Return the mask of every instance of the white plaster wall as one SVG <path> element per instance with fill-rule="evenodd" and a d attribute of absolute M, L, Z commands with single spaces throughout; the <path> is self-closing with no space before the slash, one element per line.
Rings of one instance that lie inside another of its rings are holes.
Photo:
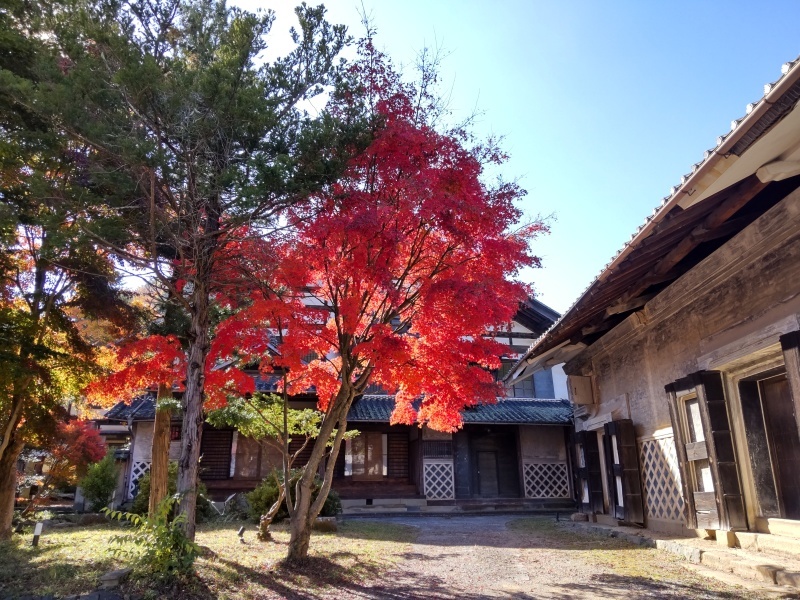
<path fill-rule="evenodd" d="M 568 399 L 569 397 L 567 382 L 567 377 L 563 368 L 563 364 L 555 365 L 551 370 L 552 374 L 555 398 L 560 399 Z"/>
<path fill-rule="evenodd" d="M 132 427 L 133 435 L 132 462 L 151 462 L 152 456 L 153 422 L 135 422 Z"/>
<path fill-rule="evenodd" d="M 520 452 L 523 462 L 565 462 L 567 458 L 566 452 L 564 431 L 563 427 L 527 425 L 521 425 L 519 428 Z"/>
<path fill-rule="evenodd" d="M 133 423 L 133 437 L 134 437 L 132 457 L 132 462 L 151 462 L 152 458 L 152 445 L 154 426 L 154 422 L 150 421 L 141 421 Z M 169 451 L 169 459 L 176 462 L 180 457 L 180 441 L 171 441 Z"/>

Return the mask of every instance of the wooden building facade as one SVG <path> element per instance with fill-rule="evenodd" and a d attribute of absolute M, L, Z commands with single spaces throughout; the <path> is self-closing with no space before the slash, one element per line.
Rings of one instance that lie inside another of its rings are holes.
<path fill-rule="evenodd" d="M 485 499 L 526 499 L 542 505 L 571 503 L 572 491 L 565 437 L 571 423 L 571 408 L 566 398 L 566 379 L 561 369 L 547 370 L 524 382 L 508 387 L 508 397 L 499 399 L 496 405 L 479 405 L 464 411 L 464 428 L 455 434 L 443 434 L 424 428 L 388 424 L 395 398 L 381 393 L 368 393 L 355 401 L 348 416 L 349 427 L 361 433 L 345 443 L 337 459 L 333 487 L 351 508 L 390 502 L 411 507 Z M 251 490 L 273 470 L 281 465 L 281 456 L 268 445 L 246 438 L 233 429 L 217 429 L 206 424 L 202 435 L 200 476 L 214 499 L 224 498 L 233 493 Z M 149 470 L 155 409 L 152 396 L 144 395 L 130 404 L 120 403 L 107 413 L 105 419 L 129 423 L 132 441 L 126 475 L 126 494 L 129 499 L 137 493 L 139 478 Z M 522 305 L 509 329 L 488 334 L 509 346 L 498 377 L 502 377 L 523 351 L 556 320 L 558 314 L 533 299 Z M 174 422 L 170 459 L 179 458 L 180 423 Z M 315 406 L 313 397 L 292 400 L 293 407 L 308 408 Z M 297 458 L 296 466 L 304 465 L 311 447 Z M 258 380 L 257 387 L 267 392 L 268 382 Z"/>

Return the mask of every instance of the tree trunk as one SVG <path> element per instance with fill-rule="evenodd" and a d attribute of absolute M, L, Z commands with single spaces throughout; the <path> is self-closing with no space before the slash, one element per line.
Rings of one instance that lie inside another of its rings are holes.
<path fill-rule="evenodd" d="M 17 481 L 16 463 L 25 444 L 17 438 L 10 441 L 0 459 L 0 540 L 10 539 L 12 532 L 12 524 Z"/>
<path fill-rule="evenodd" d="M 181 449 L 179 463 L 177 489 L 181 496 L 179 510 L 187 518 L 184 527 L 188 539 L 194 540 L 196 526 L 195 519 L 199 471 L 200 449 L 204 416 L 203 412 L 204 388 L 204 368 L 209 348 L 209 294 L 199 271 L 195 280 L 194 300 L 189 340 L 186 387 L 182 402 L 183 414 Z"/>
<path fill-rule="evenodd" d="M 157 407 L 155 418 L 152 445 L 150 477 L 151 482 L 148 512 L 151 517 L 154 515 L 160 502 L 166 498 L 168 493 L 169 450 L 170 446 L 171 416 L 171 407 L 162 407 L 158 405 L 160 400 L 172 398 L 171 385 L 164 383 L 159 384 L 156 403 Z"/>
<path fill-rule="evenodd" d="M 307 558 L 310 541 L 312 525 L 319 513 L 330 490 L 336 460 L 346 428 L 346 416 L 354 397 L 353 389 L 342 389 L 333 402 L 339 405 L 335 412 L 330 413 L 323 422 L 319 434 L 314 443 L 311 455 L 302 475 L 295 488 L 295 509 L 290 521 L 290 538 L 286 561 L 292 563 L 301 563 Z M 338 426 L 328 463 L 325 470 L 322 487 L 316 500 L 312 503 L 313 482 L 333 431 Z"/>
<path fill-rule="evenodd" d="M 257 536 L 259 540 L 264 541 L 272 540 L 269 528 L 275 516 L 278 512 L 285 499 L 285 484 L 281 484 L 281 482 L 277 481 L 279 493 L 278 498 L 269 510 L 268 513 L 261 516 L 259 522 L 259 528 Z"/>

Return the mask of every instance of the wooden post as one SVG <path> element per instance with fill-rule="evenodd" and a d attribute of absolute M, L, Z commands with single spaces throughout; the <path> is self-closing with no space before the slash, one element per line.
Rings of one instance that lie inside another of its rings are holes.
<path fill-rule="evenodd" d="M 154 515 L 159 503 L 168 495 L 169 448 L 170 444 L 171 416 L 172 412 L 170 406 L 162 407 L 158 406 L 160 400 L 172 397 L 171 388 L 168 384 L 162 383 L 158 387 L 152 445 L 150 477 L 150 493 L 148 511 L 150 516 Z"/>
<path fill-rule="evenodd" d="M 787 377 L 794 407 L 794 414 L 797 427 L 800 433 L 800 331 L 794 331 L 779 337 L 783 352 Z"/>
<path fill-rule="evenodd" d="M 33 539 L 32 540 L 32 546 L 34 547 L 38 546 L 39 539 L 42 533 L 43 529 L 43 522 L 38 522 L 35 526 Z"/>

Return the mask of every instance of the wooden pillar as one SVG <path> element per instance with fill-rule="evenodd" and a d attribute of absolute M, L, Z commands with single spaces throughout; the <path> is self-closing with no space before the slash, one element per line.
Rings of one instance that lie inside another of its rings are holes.
<path fill-rule="evenodd" d="M 718 371 L 704 371 L 694 374 L 697 385 L 697 393 L 706 441 L 708 456 L 715 488 L 720 530 L 747 530 L 747 523 L 743 495 L 738 470 L 734 440 L 722 376 Z"/>
<path fill-rule="evenodd" d="M 786 334 L 780 337 L 780 341 L 783 352 L 787 378 L 794 406 L 794 414 L 799 433 L 800 433 L 800 331 L 795 331 Z"/>
<path fill-rule="evenodd" d="M 159 407 L 160 400 L 172 397 L 171 388 L 168 384 L 159 384 L 157 395 L 154 428 L 152 442 L 152 453 L 150 473 L 151 484 L 148 511 L 151 517 L 154 514 L 158 505 L 168 494 L 168 479 L 171 420 L 172 412 L 169 406 Z"/>

